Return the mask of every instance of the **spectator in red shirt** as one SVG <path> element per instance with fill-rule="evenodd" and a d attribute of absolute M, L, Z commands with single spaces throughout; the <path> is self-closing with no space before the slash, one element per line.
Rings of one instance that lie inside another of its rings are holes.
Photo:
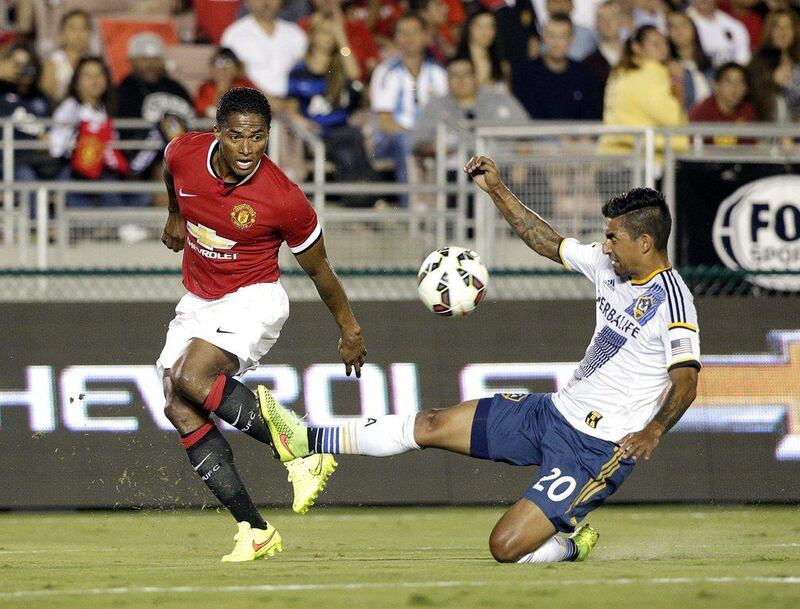
<path fill-rule="evenodd" d="M 719 67 L 716 71 L 713 86 L 713 91 L 712 95 L 693 107 L 689 114 L 689 122 L 725 122 L 748 123 L 755 121 L 755 110 L 753 106 L 748 100 L 749 93 L 747 71 L 743 66 L 734 62 L 728 62 Z M 753 143 L 753 139 L 722 135 L 717 135 L 704 140 L 708 144 L 713 144 L 719 146 L 732 146 L 738 143 Z"/>
<path fill-rule="evenodd" d="M 352 0 L 311 0 L 315 11 L 310 15 L 300 20 L 298 24 L 307 32 L 320 20 L 329 20 L 333 26 L 338 26 L 342 21 L 345 34 L 348 40 L 348 46 L 343 46 L 340 50 L 343 57 L 347 57 L 351 53 L 355 56 L 360 68 L 359 80 L 367 80 L 380 60 L 380 52 L 375 37 L 366 22 L 357 17 L 355 11 L 351 10 Z"/>
<path fill-rule="evenodd" d="M 428 50 L 433 57 L 441 64 L 445 64 L 448 58 L 452 56 L 455 51 L 455 46 L 458 28 L 448 23 L 448 7 L 444 0 L 415 0 L 411 5 L 414 10 L 420 14 L 425 22 L 430 42 Z"/>
<path fill-rule="evenodd" d="M 239 87 L 254 88 L 259 88 L 244 75 L 244 70 L 242 62 L 230 48 L 222 47 L 217 50 L 211 58 L 210 65 L 212 77 L 201 85 L 194 103 L 196 112 L 198 116 L 214 118 L 219 98 L 230 89 Z"/>

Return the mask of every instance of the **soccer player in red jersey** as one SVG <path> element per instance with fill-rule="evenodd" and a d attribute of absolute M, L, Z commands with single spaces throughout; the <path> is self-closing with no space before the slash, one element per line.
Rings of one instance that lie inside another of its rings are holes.
<path fill-rule="evenodd" d="M 301 190 L 265 154 L 272 114 L 267 99 L 256 89 L 233 88 L 220 99 L 213 133 L 188 133 L 170 142 L 165 151 L 164 179 L 169 197 L 169 212 L 161 241 L 174 252 L 183 251 L 183 283 L 188 292 L 179 302 L 158 361 L 166 398 L 165 414 L 179 433 L 192 465 L 216 497 L 232 513 L 239 527 L 233 552 L 223 557 L 223 561 L 247 561 L 281 551 L 281 535 L 260 516 L 236 470 L 231 448 L 210 417 L 211 413 L 261 442 L 270 444 L 270 436 L 255 394 L 234 377 L 255 368 L 276 341 L 289 312 L 287 296 L 279 281 L 278 250 L 284 240 L 316 287 L 340 329 L 339 353 L 348 373 L 359 375 L 366 356 L 364 339 L 345 292 L 328 261 L 320 225 L 315 212 Z M 288 469 L 295 488 L 294 509 L 302 513 L 309 508 L 337 464 L 327 455 Z"/>

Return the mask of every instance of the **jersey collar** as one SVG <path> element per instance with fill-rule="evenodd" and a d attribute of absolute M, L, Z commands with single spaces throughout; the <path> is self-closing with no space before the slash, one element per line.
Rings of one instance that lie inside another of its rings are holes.
<path fill-rule="evenodd" d="M 213 169 L 212 164 L 212 156 L 215 148 L 219 142 L 214 138 L 209 147 L 207 155 L 207 169 L 209 173 L 214 179 L 219 180 L 220 178 Z M 259 168 L 264 155 L 262 155 L 255 167 L 249 174 L 239 181 L 234 184 L 230 184 L 231 187 L 238 187 L 249 181 Z"/>
<path fill-rule="evenodd" d="M 642 279 L 637 280 L 631 279 L 630 282 L 633 285 L 644 285 L 651 281 L 655 276 L 661 273 L 672 269 L 671 265 L 667 267 L 655 270 L 646 277 Z"/>

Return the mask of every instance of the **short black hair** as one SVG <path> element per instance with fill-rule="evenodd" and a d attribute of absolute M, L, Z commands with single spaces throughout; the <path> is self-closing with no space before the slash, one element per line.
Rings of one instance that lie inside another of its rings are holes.
<path fill-rule="evenodd" d="M 672 225 L 671 215 L 663 195 L 659 192 L 650 188 L 635 188 L 627 192 L 612 197 L 602 208 L 603 215 L 608 219 L 622 217 L 621 223 L 624 229 L 633 240 L 644 234 L 652 235 L 657 250 L 662 251 L 666 249 Z"/>
<path fill-rule="evenodd" d="M 743 66 L 736 62 L 730 62 L 724 63 L 717 68 L 714 75 L 714 82 L 720 82 L 725 73 L 732 70 L 739 71 L 747 82 L 747 75 L 748 77 L 747 69 Z"/>
<path fill-rule="evenodd" d="M 265 96 L 259 91 L 252 88 L 239 87 L 231 89 L 224 94 L 219 102 L 216 113 L 216 121 L 218 126 L 222 125 L 230 114 L 258 114 L 263 116 L 267 131 L 269 131 L 271 122 L 271 110 L 269 102 Z"/>

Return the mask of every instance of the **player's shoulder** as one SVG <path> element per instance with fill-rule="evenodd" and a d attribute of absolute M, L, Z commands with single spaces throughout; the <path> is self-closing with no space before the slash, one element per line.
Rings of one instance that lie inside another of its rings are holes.
<path fill-rule="evenodd" d="M 265 154 L 260 162 L 255 178 L 259 186 L 269 188 L 278 193 L 283 195 L 296 196 L 298 193 L 302 195 L 302 191 L 298 185 L 292 180 L 288 176 L 277 163 L 276 163 Z"/>
<path fill-rule="evenodd" d="M 210 145 L 214 139 L 214 135 L 209 132 L 189 132 L 177 137 L 170 141 L 165 149 L 165 156 L 170 166 L 198 152 L 206 153 Z M 196 163 L 196 159 L 191 162 Z"/>
<path fill-rule="evenodd" d="M 664 314 L 669 325 L 693 323 L 696 318 L 693 296 L 689 288 L 679 273 L 674 268 L 670 268 L 663 271 L 658 274 L 658 280 L 665 292 L 665 301 Z"/>

